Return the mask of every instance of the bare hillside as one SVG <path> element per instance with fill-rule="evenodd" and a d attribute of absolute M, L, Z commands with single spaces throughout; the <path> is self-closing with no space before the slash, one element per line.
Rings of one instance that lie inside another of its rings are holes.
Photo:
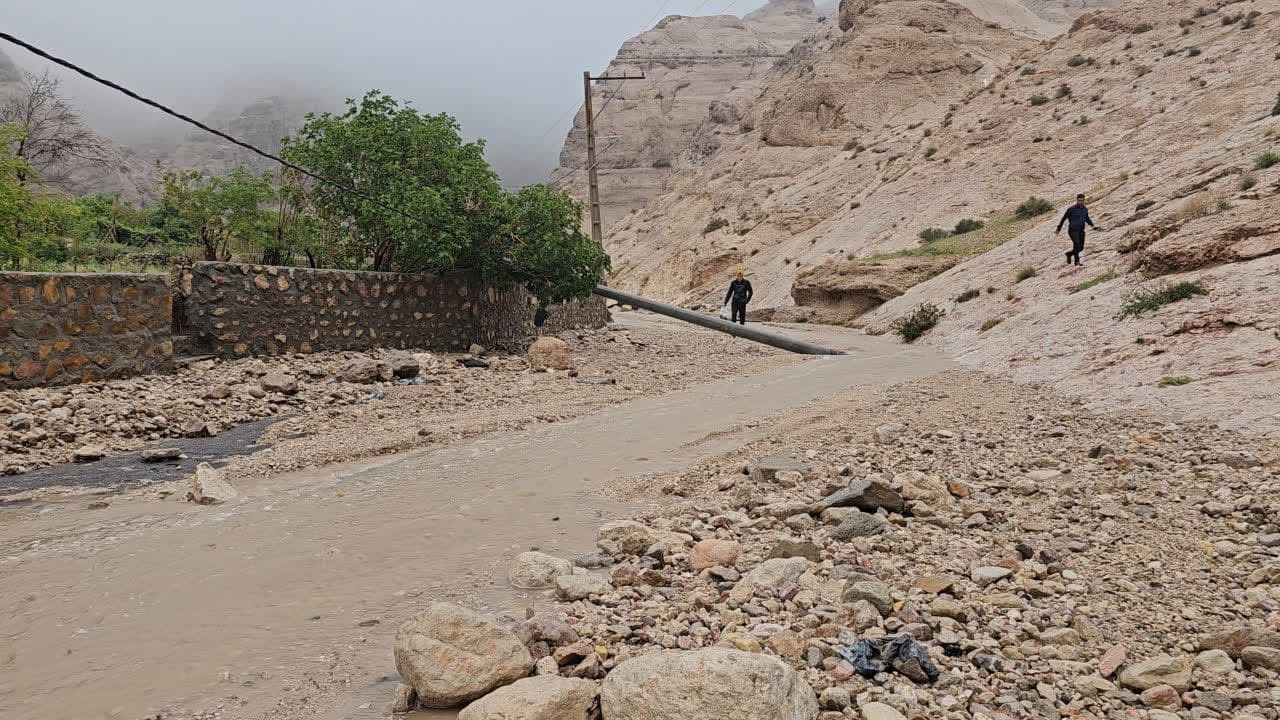
<path fill-rule="evenodd" d="M 1280 309 L 1274 290 L 1280 277 L 1280 226 L 1276 225 L 1280 140 L 1277 49 L 1280 3 L 1273 0 L 1205 7 L 1193 2 L 1169 2 L 1154 16 L 1149 3 L 1132 3 L 1083 15 L 1066 35 L 1048 44 L 1025 42 L 937 3 L 915 0 L 874 4 L 797 55 L 787 73 L 771 82 L 751 115 L 755 126 L 698 172 L 676 179 L 676 189 L 630 219 L 612 238 L 618 284 L 682 302 L 714 302 L 731 268 L 748 266 L 764 305 L 810 305 L 881 332 L 922 302 L 938 304 L 948 314 L 922 341 L 945 348 L 970 364 L 1025 380 L 1050 382 L 1101 400 L 1155 404 L 1262 430 L 1279 428 Z M 1100 232 L 1091 233 L 1084 270 L 1065 269 L 1066 240 L 1053 235 L 1058 216 L 1077 191 L 1087 193 Z M 1119 319 L 1135 288 L 1155 289 L 1195 282 L 1206 293 Z M 964 218 L 983 222 L 981 230 L 925 244 L 918 235 L 929 227 L 951 229 Z M 1053 212 L 1021 220 L 1013 210 L 1032 194 L 1050 200 Z"/>
<path fill-rule="evenodd" d="M 735 127 L 762 87 L 771 67 L 805 36 L 819 28 L 821 16 L 811 0 L 773 0 L 759 10 L 741 19 L 730 15 L 706 17 L 668 16 L 652 29 L 626 41 L 605 74 L 614 75 L 646 75 L 643 81 L 596 83 L 592 94 L 597 115 L 598 165 L 603 201 L 603 218 L 606 229 L 665 190 L 667 179 L 681 168 L 694 165 L 718 148 L 721 134 Z M 563 148 L 559 167 L 552 172 L 552 182 L 584 201 L 587 195 L 585 116 L 580 110 Z"/>

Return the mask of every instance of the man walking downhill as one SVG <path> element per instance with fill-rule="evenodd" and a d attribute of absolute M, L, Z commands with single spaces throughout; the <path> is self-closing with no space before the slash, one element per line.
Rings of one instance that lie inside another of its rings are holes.
<path fill-rule="evenodd" d="M 1097 229 L 1090 217 L 1088 209 L 1085 204 L 1085 198 L 1084 194 L 1078 194 L 1075 205 L 1068 208 L 1057 226 L 1056 235 L 1060 234 L 1064 223 L 1068 225 L 1068 233 L 1072 243 L 1072 249 L 1066 253 L 1067 264 L 1071 265 L 1082 266 L 1081 257 L 1085 245 L 1086 225 Z"/>
<path fill-rule="evenodd" d="M 747 306 L 753 295 L 753 289 L 751 283 L 744 278 L 744 273 L 740 270 L 736 275 L 736 279 L 732 281 L 725 298 L 725 303 L 731 303 L 732 313 L 732 321 L 744 325 L 746 324 L 746 316 Z"/>

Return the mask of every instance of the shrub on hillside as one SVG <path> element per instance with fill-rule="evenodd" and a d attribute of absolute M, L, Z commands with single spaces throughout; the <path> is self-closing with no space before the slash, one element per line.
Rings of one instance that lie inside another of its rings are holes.
<path fill-rule="evenodd" d="M 1085 65 L 1093 64 L 1096 62 L 1092 57 L 1086 58 L 1085 56 L 1077 54 L 1068 60 L 1067 65 L 1070 67 L 1077 67 Z"/>
<path fill-rule="evenodd" d="M 1053 211 L 1053 205 L 1047 200 L 1033 196 L 1018 206 L 1015 210 L 1015 215 L 1020 219 L 1029 219 Z"/>
<path fill-rule="evenodd" d="M 898 335 L 907 343 L 913 342 L 921 337 L 934 327 L 945 316 L 945 312 L 932 303 L 926 303 L 916 307 L 911 313 L 894 321 L 891 327 L 892 331 Z"/>
<path fill-rule="evenodd" d="M 1254 168 L 1260 170 L 1268 169 L 1280 163 L 1280 153 L 1269 151 L 1254 157 Z"/>
<path fill-rule="evenodd" d="M 953 234 L 960 235 L 975 231 L 984 228 L 984 223 L 978 220 L 970 219 L 966 218 L 959 221 L 954 229 Z"/>
<path fill-rule="evenodd" d="M 1272 117 L 1280 116 L 1280 94 L 1278 94 L 1276 102 L 1271 112 Z"/>
<path fill-rule="evenodd" d="M 1055 97 L 1059 99 L 1068 98 L 1072 96 L 1072 90 L 1069 85 L 1063 84 L 1058 87 Z"/>
<path fill-rule="evenodd" d="M 1097 286 L 1116 278 L 1118 276 L 1113 270 L 1108 272 L 1077 285 L 1072 289 L 1072 293 L 1079 293 Z"/>
<path fill-rule="evenodd" d="M 702 234 L 706 235 L 726 227 L 730 224 L 726 219 L 716 217 L 712 219 L 703 229 Z"/>
<path fill-rule="evenodd" d="M 1043 95 L 1037 94 L 1032 96 L 1029 100 L 1030 105 L 1035 106 L 1041 106 L 1049 102 L 1049 99 Z"/>
<path fill-rule="evenodd" d="M 1198 281 L 1185 281 L 1174 284 L 1163 284 L 1153 287 L 1136 289 L 1127 295 L 1121 307 L 1119 318 L 1135 317 L 1173 303 L 1199 295 L 1207 295 L 1208 291 L 1203 287 L 1202 282 Z"/>
<path fill-rule="evenodd" d="M 1184 375 L 1178 376 L 1168 376 L 1164 377 L 1159 381 L 1158 386 L 1162 387 L 1181 386 L 1191 384 L 1193 379 Z"/>
<path fill-rule="evenodd" d="M 921 231 L 919 235 L 920 240 L 927 243 L 944 239 L 950 236 L 950 232 L 944 229 L 931 227 Z"/>
<path fill-rule="evenodd" d="M 1015 276 L 1016 282 L 1020 283 L 1037 276 L 1037 271 L 1035 267 L 1031 266 L 1024 266 L 1018 270 Z"/>
<path fill-rule="evenodd" d="M 1150 31 L 1154 29 L 1154 27 L 1151 23 L 1143 22 L 1136 26 L 1132 30 L 1133 34 L 1142 34 Z"/>
<path fill-rule="evenodd" d="M 984 333 L 994 328 L 1003 322 L 1005 318 L 991 318 L 984 322 L 979 331 Z"/>
<path fill-rule="evenodd" d="M 970 288 L 963 292 L 956 298 L 955 302 L 960 303 L 964 303 L 978 298 L 982 294 L 979 290 Z"/>
<path fill-rule="evenodd" d="M 1256 176 L 1251 173 L 1245 173 L 1240 180 L 1239 187 L 1241 191 L 1246 191 L 1250 190 L 1256 186 L 1258 181 Z"/>

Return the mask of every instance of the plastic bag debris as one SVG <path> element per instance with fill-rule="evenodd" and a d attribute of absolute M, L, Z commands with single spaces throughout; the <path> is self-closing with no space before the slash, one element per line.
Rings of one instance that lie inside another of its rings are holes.
<path fill-rule="evenodd" d="M 908 634 L 901 634 L 894 638 L 863 639 L 837 646 L 835 650 L 837 654 L 852 664 L 859 674 L 869 678 L 891 668 L 918 683 L 933 683 L 940 673 L 928 656 L 927 649 Z"/>

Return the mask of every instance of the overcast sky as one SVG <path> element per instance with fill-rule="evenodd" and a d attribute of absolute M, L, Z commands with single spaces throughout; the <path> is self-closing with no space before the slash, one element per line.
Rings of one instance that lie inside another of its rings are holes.
<path fill-rule="evenodd" d="M 468 136 L 486 138 L 489 158 L 510 185 L 541 181 L 555 164 L 571 115 L 547 132 L 562 114 L 581 101 L 583 69 L 603 70 L 623 41 L 643 30 L 664 2 L 660 0 L 216 0 L 119 0 L 105 4 L 98 0 L 4 0 L 4 28 L 27 41 L 180 110 L 202 117 L 231 89 L 247 85 L 296 85 L 303 94 L 342 99 L 375 87 L 414 103 L 419 110 L 455 114 Z M 133 143 L 153 133 L 161 121 L 158 112 L 67 77 L 66 88 L 103 132 Z M 669 0 L 661 14 L 743 14 L 764 4 L 764 0 Z M 38 69 L 37 60 L 16 47 L 0 47 L 22 67 Z"/>

